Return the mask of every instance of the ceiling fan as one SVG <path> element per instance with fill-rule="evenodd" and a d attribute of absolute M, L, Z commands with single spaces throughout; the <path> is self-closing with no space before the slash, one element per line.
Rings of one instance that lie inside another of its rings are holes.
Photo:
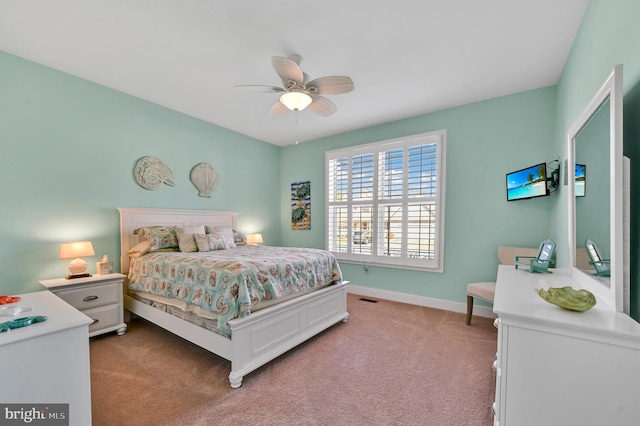
<path fill-rule="evenodd" d="M 307 107 L 314 112 L 322 116 L 329 116 L 338 109 L 333 103 L 322 95 L 330 95 L 346 93 L 354 89 L 353 81 L 347 76 L 331 76 L 318 78 L 310 81 L 307 74 L 302 71 L 299 65 L 302 59 L 300 55 L 293 55 L 289 58 L 273 56 L 271 60 L 274 69 L 282 81 L 283 87 L 260 85 L 245 85 L 235 86 L 235 90 L 241 92 L 272 93 L 282 93 L 278 101 L 271 106 L 268 113 L 270 117 L 279 117 L 290 111 L 301 111 Z"/>

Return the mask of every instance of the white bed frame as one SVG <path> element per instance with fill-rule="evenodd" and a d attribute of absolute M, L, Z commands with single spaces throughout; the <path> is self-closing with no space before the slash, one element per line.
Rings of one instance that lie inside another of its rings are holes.
<path fill-rule="evenodd" d="M 346 322 L 349 315 L 347 311 L 347 294 L 348 282 L 344 281 L 264 309 L 243 318 L 229 321 L 231 332 L 231 339 L 149 306 L 129 296 L 125 284 L 124 296 L 125 318 L 130 317 L 131 313 L 143 318 L 231 362 L 231 370 L 229 380 L 232 388 L 240 388 L 244 376 L 282 354 L 340 321 Z M 131 208 L 119 208 L 121 228 L 121 269 L 123 274 L 128 274 L 130 260 L 127 251 L 138 242 L 137 236 L 132 233 L 134 229 L 144 226 L 158 225 L 177 226 L 190 226 L 203 224 L 213 226 L 231 226 L 236 229 L 236 213 L 216 211 Z"/>

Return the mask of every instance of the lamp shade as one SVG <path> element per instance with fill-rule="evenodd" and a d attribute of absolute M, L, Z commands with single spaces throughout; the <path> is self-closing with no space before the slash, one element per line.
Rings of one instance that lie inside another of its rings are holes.
<path fill-rule="evenodd" d="M 295 91 L 290 91 L 283 94 L 280 98 L 280 102 L 286 106 L 289 109 L 293 111 L 300 111 L 304 109 L 312 102 L 312 98 L 307 94 L 303 92 Z"/>
<path fill-rule="evenodd" d="M 60 259 L 72 259 L 82 257 L 95 255 L 94 250 L 90 241 L 82 241 L 80 242 L 66 242 L 61 244 L 60 251 Z"/>
<path fill-rule="evenodd" d="M 247 244 L 250 245 L 255 245 L 263 243 L 263 238 L 261 234 L 259 233 L 255 233 L 257 234 L 248 234 L 247 237 Z"/>

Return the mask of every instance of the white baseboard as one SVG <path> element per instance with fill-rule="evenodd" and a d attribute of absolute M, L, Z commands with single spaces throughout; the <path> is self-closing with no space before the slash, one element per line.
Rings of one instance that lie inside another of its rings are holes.
<path fill-rule="evenodd" d="M 466 313 L 466 303 L 456 302 L 414 295 L 386 290 L 374 289 L 350 284 L 348 291 L 350 293 L 367 297 L 375 298 L 410 304 L 460 313 Z M 495 318 L 496 316 L 490 307 L 474 305 L 473 314 L 474 315 L 490 318 Z"/>

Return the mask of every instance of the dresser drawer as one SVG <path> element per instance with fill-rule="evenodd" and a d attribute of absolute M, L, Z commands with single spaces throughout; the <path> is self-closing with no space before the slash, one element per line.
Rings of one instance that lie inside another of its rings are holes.
<path fill-rule="evenodd" d="M 60 291 L 56 292 L 56 295 L 78 309 L 83 310 L 90 308 L 111 304 L 119 303 L 120 297 L 120 292 L 123 290 L 118 282 L 96 286 L 86 287 Z"/>
<path fill-rule="evenodd" d="M 92 319 L 93 323 L 89 327 L 89 332 L 91 332 L 116 325 L 121 322 L 120 317 L 121 311 L 119 305 L 112 305 L 108 306 L 104 306 L 81 311 L 86 315 Z"/>

